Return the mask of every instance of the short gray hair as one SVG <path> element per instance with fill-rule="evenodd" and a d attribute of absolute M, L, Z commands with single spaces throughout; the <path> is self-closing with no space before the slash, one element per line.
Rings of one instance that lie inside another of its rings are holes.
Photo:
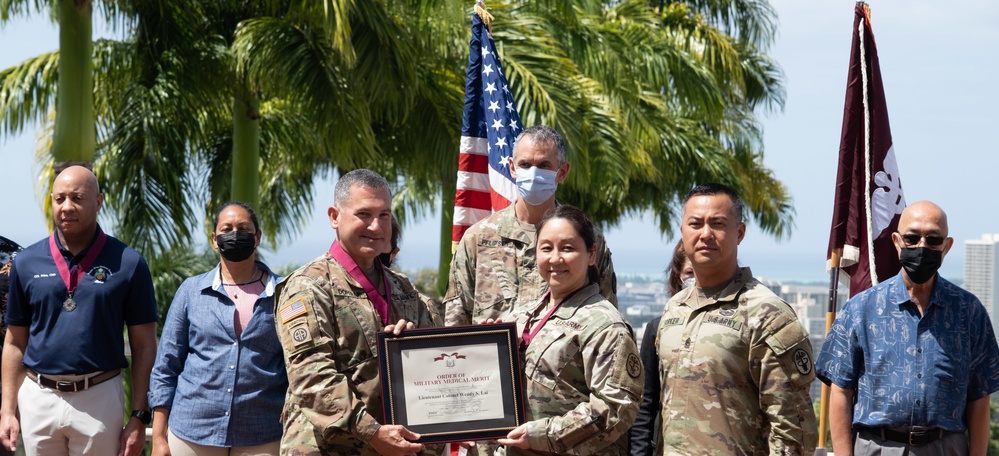
<path fill-rule="evenodd" d="M 546 143 L 555 148 L 559 167 L 566 162 L 565 142 L 563 137 L 554 128 L 544 125 L 536 125 L 527 128 L 518 135 L 514 143 L 514 150 L 522 138 L 529 137 L 535 143 Z"/>
<path fill-rule="evenodd" d="M 387 189 L 391 200 L 391 190 L 386 179 L 377 173 L 367 169 L 355 169 L 341 176 L 335 186 L 334 193 L 334 206 L 340 207 L 350 199 L 350 190 L 355 185 L 360 185 L 369 189 Z"/>

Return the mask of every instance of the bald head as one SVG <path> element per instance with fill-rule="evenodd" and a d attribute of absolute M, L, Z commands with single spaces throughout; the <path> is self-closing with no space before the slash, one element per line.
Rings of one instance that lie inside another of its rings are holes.
<path fill-rule="evenodd" d="M 941 258 L 949 251 L 953 243 L 953 239 L 948 236 L 948 227 L 946 214 L 940 207 L 929 201 L 918 201 L 907 206 L 903 211 L 900 217 L 897 233 L 892 233 L 892 239 L 901 258 L 903 248 L 925 247 L 932 250 L 941 251 Z"/>
<path fill-rule="evenodd" d="M 53 188 L 53 194 L 55 191 L 55 187 L 61 183 L 73 185 L 80 185 L 87 190 L 91 190 L 96 194 L 100 193 L 98 181 L 94 173 L 89 169 L 85 167 L 76 165 L 78 166 L 71 166 L 65 169 L 56 176 L 55 182 Z"/>
<path fill-rule="evenodd" d="M 935 230 L 935 234 L 942 237 L 947 237 L 948 233 L 947 217 L 944 211 L 939 206 L 932 202 L 923 200 L 908 205 L 903 211 L 900 217 L 899 226 L 899 232 L 905 234 L 910 227 L 921 228 L 931 228 Z"/>
<path fill-rule="evenodd" d="M 90 240 L 97 227 L 97 214 L 103 203 L 103 196 L 100 192 L 97 179 L 93 172 L 83 166 L 71 166 L 62 171 L 56 178 L 53 184 L 51 197 L 52 201 L 53 218 L 61 239 L 67 246 L 79 242 L 83 242 L 85 247 Z"/>

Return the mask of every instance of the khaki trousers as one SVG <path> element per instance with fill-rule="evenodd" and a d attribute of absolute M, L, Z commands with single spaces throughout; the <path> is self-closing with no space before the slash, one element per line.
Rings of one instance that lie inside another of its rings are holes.
<path fill-rule="evenodd" d="M 254 446 L 232 447 L 220 447 L 206 446 L 187 441 L 177 436 L 170 430 L 168 433 L 168 442 L 171 453 L 171 456 L 276 456 L 279 454 L 280 440 L 260 445 Z"/>
<path fill-rule="evenodd" d="M 75 392 L 62 392 L 41 386 L 26 377 L 18 393 L 21 432 L 26 456 L 80 456 L 87 455 L 104 456 L 117 454 L 124 421 L 124 397 L 122 381 L 120 375 L 83 391 Z M 83 375 L 62 375 L 46 377 L 62 381 L 78 381 L 93 374 Z"/>

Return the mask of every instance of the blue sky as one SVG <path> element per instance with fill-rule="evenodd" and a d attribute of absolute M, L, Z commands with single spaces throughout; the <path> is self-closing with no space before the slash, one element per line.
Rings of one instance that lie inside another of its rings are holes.
<path fill-rule="evenodd" d="M 999 86 L 994 82 L 999 72 L 999 3 L 975 1 L 886 0 L 872 3 L 872 23 L 877 42 L 896 154 L 906 201 L 934 200 L 947 211 L 955 247 L 945 260 L 942 273 L 951 279 L 963 276 L 964 241 L 988 232 L 999 232 L 999 204 L 994 196 L 999 180 L 999 155 L 992 135 L 999 127 Z M 854 1 L 806 1 L 780 0 L 772 2 L 779 15 L 779 35 L 769 53 L 784 69 L 787 94 L 784 111 L 764 115 L 765 162 L 791 190 L 797 215 L 791 237 L 778 241 L 751 227 L 740 248 L 740 263 L 753 267 L 754 275 L 777 279 L 822 281 L 831 212 L 854 9 Z M 25 245 L 47 234 L 36 189 L 37 166 L 33 163 L 37 127 L 22 136 L 0 139 L 0 154 L 6 198 L 0 217 L 0 234 Z M 667 264 L 675 239 L 661 238 L 650 219 L 631 219 L 606 232 L 618 272 L 656 274 Z M 332 184 L 326 181 L 317 187 L 316 209 L 301 234 L 266 255 L 271 264 L 303 263 L 323 252 L 334 237 L 325 214 L 332 197 Z M 57 47 L 57 33 L 45 18 L 17 19 L 0 29 L 0 69 Z M 436 265 L 439 219 L 432 217 L 405 227 L 400 263 L 404 269 Z"/>

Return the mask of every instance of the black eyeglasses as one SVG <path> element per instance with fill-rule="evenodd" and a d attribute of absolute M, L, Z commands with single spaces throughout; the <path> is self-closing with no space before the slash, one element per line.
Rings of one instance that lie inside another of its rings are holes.
<path fill-rule="evenodd" d="M 914 246 L 918 245 L 921 239 L 925 240 L 926 245 L 931 246 L 939 246 L 943 244 L 946 238 L 939 236 L 922 236 L 915 234 L 903 234 L 899 233 L 899 234 L 906 246 Z"/>

